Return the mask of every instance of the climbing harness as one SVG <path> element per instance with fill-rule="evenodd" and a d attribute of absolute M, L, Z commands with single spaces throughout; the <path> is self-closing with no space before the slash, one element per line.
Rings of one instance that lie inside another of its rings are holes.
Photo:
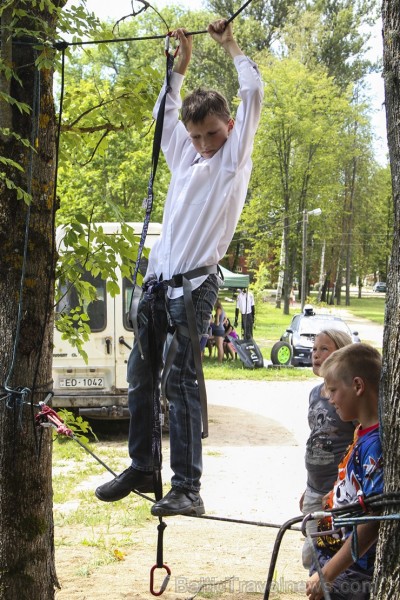
<path fill-rule="evenodd" d="M 179 287 L 183 287 L 183 295 L 188 327 L 177 327 L 168 350 L 164 368 L 161 386 L 163 397 L 167 397 L 165 391 L 167 377 L 175 356 L 177 348 L 177 335 L 182 335 L 190 339 L 191 343 L 201 406 L 202 418 L 202 439 L 208 437 L 208 419 L 207 396 L 202 364 L 199 340 L 199 336 L 196 325 L 196 316 L 192 298 L 191 279 L 205 275 L 218 274 L 223 278 L 218 265 L 213 265 L 197 268 L 182 274 L 175 275 L 170 280 L 162 282 L 166 285 L 173 288 Z"/>

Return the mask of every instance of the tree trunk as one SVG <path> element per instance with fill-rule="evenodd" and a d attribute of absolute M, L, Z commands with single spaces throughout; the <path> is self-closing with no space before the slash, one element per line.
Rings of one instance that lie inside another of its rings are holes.
<path fill-rule="evenodd" d="M 382 9 L 384 41 L 384 72 L 388 141 L 394 201 L 394 240 L 388 276 L 388 286 L 383 348 L 383 374 L 381 384 L 381 411 L 384 467 L 385 471 L 385 493 L 399 490 L 400 456 L 400 429 L 399 425 L 400 403 L 400 353 L 399 342 L 400 320 L 400 294 L 399 289 L 400 269 L 400 129 L 398 124 L 400 117 L 400 61 L 400 38 L 395 33 L 400 31 L 400 9 L 398 0 L 384 0 Z M 376 588 L 373 597 L 380 600 L 386 600 L 400 597 L 400 524 L 397 520 L 381 523 L 377 552 L 375 575 Z M 388 512 L 398 512 L 399 506 L 393 508 Z"/>
<path fill-rule="evenodd" d="M 44 400 L 52 385 L 51 373 L 55 258 L 54 231 L 55 120 L 52 84 L 54 72 L 47 70 L 36 71 L 34 64 L 38 54 L 31 44 L 32 38 L 13 40 L 12 53 L 12 66 L 21 81 L 11 80 L 11 97 L 30 106 L 31 112 L 27 114 L 12 106 L 12 133 L 32 142 L 33 150 L 20 142 L 18 138 L 5 134 L 0 140 L 0 155 L 23 166 L 22 172 L 8 165 L 1 169 L 8 180 L 33 194 L 30 207 L 17 197 L 16 191 L 5 184 L 5 178 L 0 178 L 0 330 L 2 334 L 0 349 L 0 381 L 2 401 L 0 405 L 0 433 L 2 441 L 0 455 L 0 598 L 6 600 L 48 600 L 54 598 L 54 588 L 57 584 L 54 557 L 54 530 L 52 512 L 51 455 L 51 430 L 36 427 L 37 404 Z M 36 9 L 30 9 L 32 17 L 41 17 L 52 29 L 55 17 Z M 26 18 L 17 25 L 34 31 L 37 22 Z"/>

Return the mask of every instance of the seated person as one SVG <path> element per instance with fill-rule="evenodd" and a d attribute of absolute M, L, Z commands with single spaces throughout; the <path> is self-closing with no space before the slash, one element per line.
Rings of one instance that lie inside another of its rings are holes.
<path fill-rule="evenodd" d="M 223 324 L 224 325 L 225 333 L 223 344 L 224 353 L 227 359 L 237 359 L 237 354 L 235 348 L 232 343 L 228 336 L 228 334 L 231 338 L 238 339 L 238 335 L 231 323 L 228 317 L 226 317 Z"/>

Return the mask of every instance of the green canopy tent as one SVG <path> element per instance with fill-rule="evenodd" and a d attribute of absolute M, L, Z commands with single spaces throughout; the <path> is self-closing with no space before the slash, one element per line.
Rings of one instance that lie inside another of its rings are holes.
<path fill-rule="evenodd" d="M 234 273 L 223 267 L 219 265 L 224 278 L 224 282 L 222 283 L 221 288 L 247 288 L 249 285 L 249 275 L 246 274 Z"/>

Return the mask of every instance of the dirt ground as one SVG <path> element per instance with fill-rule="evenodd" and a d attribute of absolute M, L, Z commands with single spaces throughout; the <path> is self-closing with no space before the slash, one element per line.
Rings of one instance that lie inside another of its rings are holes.
<path fill-rule="evenodd" d="M 243 600 L 263 597 L 271 556 L 279 526 L 289 519 L 299 515 L 298 499 L 304 488 L 305 472 L 303 461 L 305 440 L 307 435 L 307 401 L 309 391 L 317 380 L 303 382 L 234 382 L 208 381 L 210 436 L 204 443 L 204 473 L 202 481 L 202 493 L 207 515 L 255 522 L 259 525 L 240 524 L 222 521 L 182 517 L 166 518 L 167 527 L 164 533 L 164 561 L 171 570 L 171 578 L 162 597 L 166 600 L 190 600 L 194 598 L 214 598 Z M 123 560 L 99 566 L 86 575 L 80 567 L 90 561 L 96 550 L 89 545 L 77 544 L 74 538 L 79 532 L 56 531 L 56 537 L 62 535 L 67 542 L 56 548 L 57 572 L 62 588 L 56 595 L 57 600 L 145 600 L 155 597 L 149 592 L 150 569 L 155 564 L 158 520 L 151 517 L 133 535 L 134 543 L 123 547 Z M 270 595 L 271 600 L 305 597 L 304 587 L 307 575 L 300 562 L 303 539 L 299 531 L 288 531 L 283 538 L 274 575 L 274 590 Z M 170 475 L 167 437 L 163 449 L 164 463 L 163 480 L 168 483 Z M 160 569 L 155 571 L 153 589 L 158 592 L 166 572 Z M 110 478 L 108 472 L 92 483 L 92 489 Z"/>

